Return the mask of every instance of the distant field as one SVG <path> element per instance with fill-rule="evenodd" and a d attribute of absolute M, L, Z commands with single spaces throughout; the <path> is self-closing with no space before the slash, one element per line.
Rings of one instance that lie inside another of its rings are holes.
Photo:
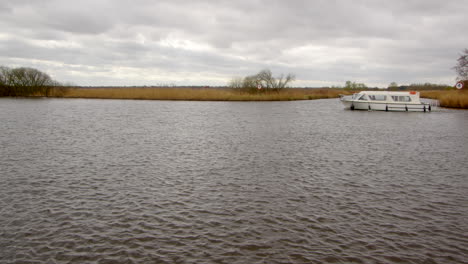
<path fill-rule="evenodd" d="M 340 89 L 303 89 L 299 88 L 289 89 L 284 89 L 278 92 L 273 91 L 269 92 L 250 93 L 238 91 L 231 89 L 208 88 L 126 88 L 71 88 L 66 92 L 56 96 L 67 98 L 88 98 L 111 99 L 130 99 L 153 100 L 185 100 L 208 101 L 276 101 L 299 100 L 306 100 L 332 98 L 338 98 L 339 94 L 348 93 Z"/>
<path fill-rule="evenodd" d="M 468 109 L 468 90 L 439 90 L 435 91 L 421 91 L 420 93 L 421 97 L 439 100 L 440 106 L 444 107 L 453 108 Z"/>

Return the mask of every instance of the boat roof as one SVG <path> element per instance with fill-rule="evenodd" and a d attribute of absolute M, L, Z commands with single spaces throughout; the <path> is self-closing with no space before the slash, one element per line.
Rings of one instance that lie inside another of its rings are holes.
<path fill-rule="evenodd" d="M 420 92 L 408 91 L 362 91 L 358 93 L 372 94 L 391 95 L 413 95 Z"/>

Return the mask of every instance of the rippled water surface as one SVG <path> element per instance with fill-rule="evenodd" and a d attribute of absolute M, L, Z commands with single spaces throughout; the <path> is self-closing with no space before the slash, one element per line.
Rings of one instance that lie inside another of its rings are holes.
<path fill-rule="evenodd" d="M 282 102 L 205 102 L 57 99 L 0 99 L 0 263 L 468 263 L 468 111 L 440 109 L 430 113 L 399 113 L 345 111 L 337 100 Z"/>

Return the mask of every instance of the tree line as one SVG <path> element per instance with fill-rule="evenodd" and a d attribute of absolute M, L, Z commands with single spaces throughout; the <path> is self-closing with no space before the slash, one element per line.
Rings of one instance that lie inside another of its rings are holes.
<path fill-rule="evenodd" d="M 416 83 L 408 85 L 398 85 L 395 83 L 391 83 L 388 88 L 388 90 L 392 91 L 405 90 L 416 90 L 420 91 L 427 90 L 447 90 L 456 89 L 452 86 L 451 86 L 443 84 L 421 83 Z"/>
<path fill-rule="evenodd" d="M 291 82 L 295 80 L 295 76 L 292 74 L 288 74 L 285 78 L 284 75 L 274 78 L 270 70 L 266 69 L 254 75 L 247 76 L 243 78 L 241 77 L 233 78 L 228 85 L 231 88 L 235 88 L 239 90 L 251 93 L 255 93 L 273 91 L 278 91 L 286 87 Z M 395 82 L 391 82 L 386 89 L 395 91 L 402 90 L 448 90 L 455 88 L 452 86 L 442 84 L 422 83 L 418 83 L 407 85 L 399 85 Z M 457 64 L 453 68 L 457 74 L 457 80 L 463 81 L 468 84 L 468 49 L 464 49 L 463 52 L 457 60 Z M 343 88 L 346 90 L 354 90 L 377 89 L 377 87 L 373 88 L 368 87 L 366 84 L 347 80 L 344 86 L 333 86 L 330 88 Z"/>
<path fill-rule="evenodd" d="M 50 96 L 53 90 L 54 94 L 61 93 L 65 91 L 61 84 L 53 79 L 47 74 L 36 69 L 27 67 L 11 68 L 3 66 L 0 66 L 0 96 Z"/>

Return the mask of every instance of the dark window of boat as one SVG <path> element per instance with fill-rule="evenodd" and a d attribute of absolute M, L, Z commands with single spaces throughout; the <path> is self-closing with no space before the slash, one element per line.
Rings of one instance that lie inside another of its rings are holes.
<path fill-rule="evenodd" d="M 411 98 L 408 96 L 392 96 L 392 98 L 394 101 L 401 102 L 411 102 Z"/>
<path fill-rule="evenodd" d="M 407 102 L 411 102 L 411 98 L 408 96 L 400 96 L 400 101 Z"/>
<path fill-rule="evenodd" d="M 387 97 L 386 99 L 386 95 L 369 95 L 370 100 L 377 101 L 386 101 Z"/>

